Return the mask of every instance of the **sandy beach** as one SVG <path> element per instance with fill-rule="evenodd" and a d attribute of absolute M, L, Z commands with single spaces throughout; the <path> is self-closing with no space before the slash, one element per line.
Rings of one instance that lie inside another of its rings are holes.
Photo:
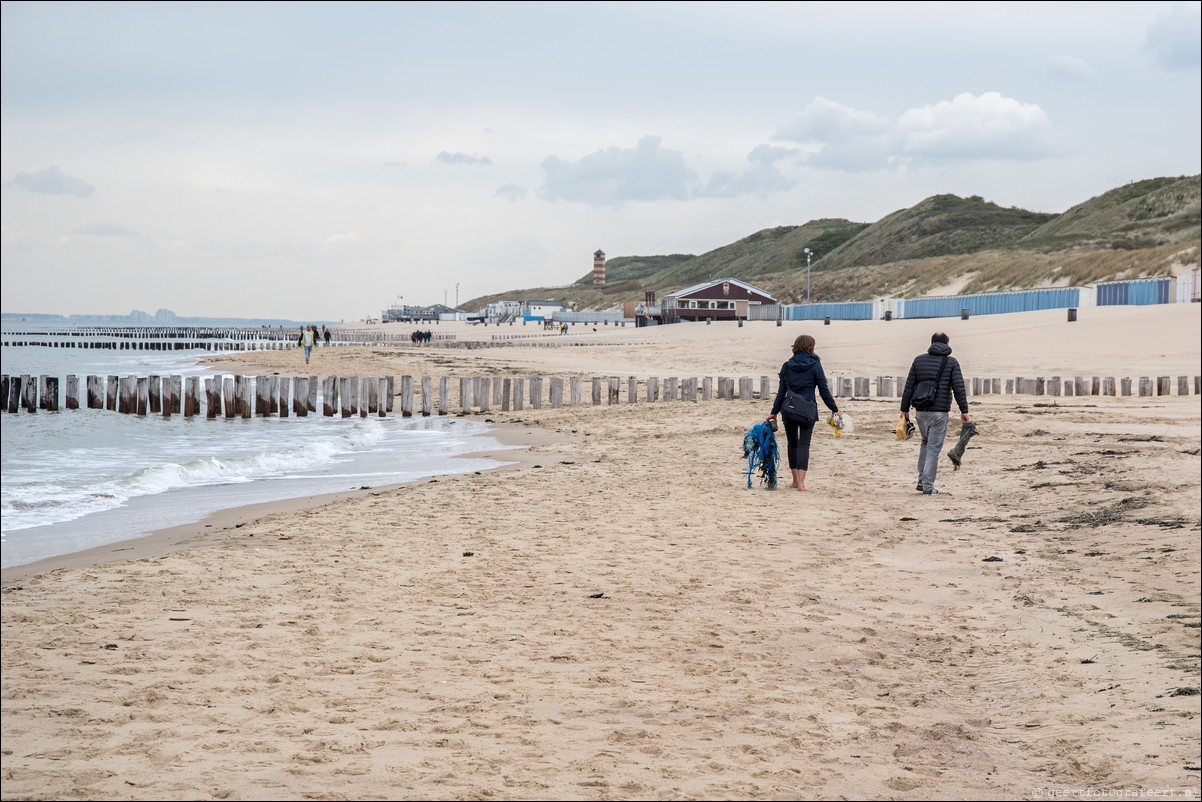
<path fill-rule="evenodd" d="M 838 399 L 856 430 L 843 438 L 824 425 L 815 434 L 807 493 L 747 487 L 742 435 L 768 413 L 771 400 L 578 406 L 488 413 L 503 441 L 524 446 L 516 467 L 233 511 L 131 543 L 3 572 L 2 792 L 3 799 L 1038 799 L 1059 796 L 1199 798 L 1202 406 L 1198 397 L 974 395 L 971 412 L 980 429 L 957 472 L 941 464 L 938 497 L 914 492 L 917 441 L 896 440 L 896 399 Z M 224 371 L 333 375 L 530 376 L 753 376 L 775 376 L 797 333 L 813 334 L 828 375 L 901 377 L 937 327 L 947 331 L 966 376 L 1173 376 L 1202 373 L 1200 304 L 1086 309 L 1070 324 L 1061 310 L 960 320 L 575 328 L 567 335 L 543 335 L 532 327 L 438 327 L 463 339 L 511 336 L 511 348 L 450 349 L 384 345 L 318 349 L 308 371 L 298 350 L 213 356 Z"/>

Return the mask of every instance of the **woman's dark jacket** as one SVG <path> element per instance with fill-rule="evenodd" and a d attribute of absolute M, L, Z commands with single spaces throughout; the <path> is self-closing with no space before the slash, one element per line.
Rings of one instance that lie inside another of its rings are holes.
<path fill-rule="evenodd" d="M 824 403 L 831 412 L 837 412 L 838 408 L 829 390 L 824 372 L 819 357 L 814 354 L 802 351 L 795 354 L 790 360 L 783 364 L 779 374 L 778 389 L 771 413 L 775 415 L 781 411 L 787 389 L 813 400 L 815 387 L 820 393 Z"/>

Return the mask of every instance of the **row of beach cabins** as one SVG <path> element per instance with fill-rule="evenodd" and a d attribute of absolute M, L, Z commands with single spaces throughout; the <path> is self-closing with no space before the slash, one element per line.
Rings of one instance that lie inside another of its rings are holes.
<path fill-rule="evenodd" d="M 452 377 L 440 377 L 435 395 L 433 377 L 400 376 L 399 389 L 394 377 L 242 376 L 193 377 L 169 376 L 86 376 L 81 389 L 79 376 L 67 375 L 62 406 L 68 411 L 83 408 L 137 415 L 172 415 L 239 418 L 317 414 L 320 391 L 321 413 L 327 417 L 388 416 L 398 398 L 401 416 L 452 414 L 466 414 L 522 410 L 527 402 L 534 409 L 582 405 L 585 377 L 547 377 L 544 392 L 544 377 L 458 377 L 457 400 L 452 397 Z M 667 377 L 629 378 L 591 377 L 591 405 L 638 404 L 641 395 L 645 403 L 723 400 L 768 400 L 775 395 L 773 379 L 760 375 L 757 394 L 752 377 Z M 1022 394 L 1036 396 L 1187 396 L 1202 393 L 1202 376 L 1118 378 L 1112 377 L 1018 377 L 973 377 L 970 382 L 971 395 Z M 0 375 L 0 409 L 10 413 L 60 410 L 59 376 Z M 846 398 L 899 398 L 904 390 L 905 377 L 831 377 L 833 394 Z"/>

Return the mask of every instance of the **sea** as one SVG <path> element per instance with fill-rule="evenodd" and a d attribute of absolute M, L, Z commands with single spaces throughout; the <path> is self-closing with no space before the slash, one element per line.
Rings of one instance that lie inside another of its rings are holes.
<path fill-rule="evenodd" d="M 126 414 L 98 409 L 64 409 L 65 376 L 78 375 L 83 392 L 86 375 L 216 377 L 225 375 L 199 364 L 203 351 L 127 351 L 4 345 L 0 350 L 3 374 L 60 377 L 60 411 L 0 413 L 0 554 L 5 568 L 140 537 L 156 530 L 202 520 L 215 511 L 258 503 L 414 481 L 441 475 L 469 473 L 507 465 L 504 460 L 460 455 L 507 449 L 489 435 L 486 423 L 459 418 L 437 417 L 324 417 L 320 390 L 316 415 L 241 419 Z"/>

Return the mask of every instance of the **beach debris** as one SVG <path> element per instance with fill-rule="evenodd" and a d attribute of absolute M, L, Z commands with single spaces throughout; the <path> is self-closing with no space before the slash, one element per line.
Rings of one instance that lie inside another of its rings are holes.
<path fill-rule="evenodd" d="M 970 439 L 979 432 L 974 422 L 969 421 L 963 423 L 957 444 L 946 454 L 952 462 L 955 470 L 958 470 L 961 465 L 964 452 Z"/>
<path fill-rule="evenodd" d="M 369 490 L 373 488 L 370 486 L 361 486 L 360 485 L 359 490 Z"/>
<path fill-rule="evenodd" d="M 510 636 L 508 639 L 508 641 L 515 641 L 517 640 L 517 636 Z"/>
<path fill-rule="evenodd" d="M 999 557 L 995 556 L 991 556 L 983 559 L 982 562 L 1000 562 L 1004 560 Z"/>
<path fill-rule="evenodd" d="M 587 598 L 594 599 L 598 599 L 605 598 L 605 592 L 598 592 L 600 593 L 590 594 Z"/>
<path fill-rule="evenodd" d="M 118 645 L 114 643 L 107 643 L 102 648 L 106 650 L 118 650 Z"/>
<path fill-rule="evenodd" d="M 1187 687 L 1179 687 L 1168 694 L 1172 697 L 1185 696 L 1195 696 L 1202 693 L 1199 688 Z"/>
<path fill-rule="evenodd" d="M 464 551 L 461 556 L 468 557 L 474 556 L 475 553 L 472 551 Z"/>
<path fill-rule="evenodd" d="M 762 484 L 769 490 L 775 490 L 777 486 L 777 473 L 779 462 L 779 450 L 774 432 L 766 421 L 761 421 L 748 431 L 743 440 L 743 455 L 747 462 L 747 486 L 750 490 L 752 483 L 752 475 L 758 470 Z"/>

